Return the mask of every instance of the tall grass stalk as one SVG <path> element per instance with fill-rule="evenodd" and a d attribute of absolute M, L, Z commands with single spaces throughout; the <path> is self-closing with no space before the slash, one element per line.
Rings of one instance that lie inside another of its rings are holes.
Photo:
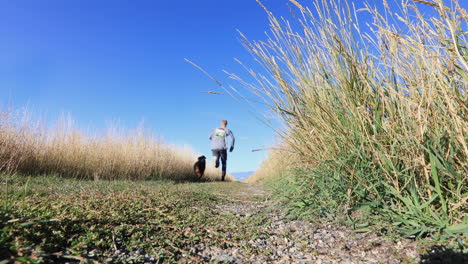
<path fill-rule="evenodd" d="M 443 229 L 449 225 L 466 221 L 468 192 L 467 138 L 468 132 L 467 115 L 468 59 L 467 26 L 468 14 L 458 1 L 403 1 L 397 13 L 384 1 L 384 8 L 380 10 L 369 5 L 357 10 L 346 1 L 332 0 L 315 0 L 312 8 L 305 7 L 296 1 L 290 0 L 296 7 L 293 22 L 277 17 L 265 7 L 271 28 L 266 41 L 250 41 L 244 37 L 244 45 L 261 65 L 260 70 L 248 70 L 255 82 L 245 81 L 237 75 L 230 74 L 270 107 L 286 128 L 278 131 L 285 143 L 295 151 L 304 164 L 309 166 L 311 173 L 301 174 L 301 181 L 310 183 L 310 191 L 319 188 L 328 188 L 336 190 L 336 198 L 345 200 L 338 203 L 353 207 L 371 201 L 397 225 L 416 223 L 412 231 L 421 234 L 429 230 Z M 363 12 L 369 13 L 373 20 L 368 26 L 360 24 L 359 17 Z M 430 16 L 419 10 L 422 4 L 432 7 L 434 15 Z M 341 188 L 330 186 L 327 177 L 335 177 Z"/>
<path fill-rule="evenodd" d="M 83 132 L 78 129 L 71 118 L 63 118 L 55 123 L 55 127 L 49 128 L 42 121 L 33 122 L 30 115 L 4 111 L 0 113 L 0 171 L 7 174 L 18 173 L 24 175 L 45 175 L 54 174 L 66 177 L 82 179 L 121 179 L 136 180 L 159 179 L 187 180 L 194 179 L 193 164 L 197 160 L 197 156 L 190 148 L 173 146 L 164 142 L 142 127 L 132 130 L 127 130 L 116 127 L 111 127 L 101 135 Z M 205 174 L 205 179 L 214 180 L 220 177 L 219 173 L 213 168 L 208 165 Z"/>

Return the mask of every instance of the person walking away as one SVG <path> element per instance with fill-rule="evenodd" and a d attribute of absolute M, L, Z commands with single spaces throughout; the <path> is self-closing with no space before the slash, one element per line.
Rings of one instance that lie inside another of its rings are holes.
<path fill-rule="evenodd" d="M 211 141 L 211 148 L 213 156 L 215 160 L 215 167 L 218 168 L 219 166 L 219 161 L 221 158 L 222 170 L 222 175 L 221 180 L 224 182 L 226 173 L 227 153 L 227 137 L 230 136 L 231 142 L 230 146 L 229 151 L 232 152 L 234 148 L 235 139 L 233 133 L 228 129 L 226 127 L 228 123 L 227 120 L 221 120 L 221 127 L 215 128 L 210 135 L 209 138 Z"/>

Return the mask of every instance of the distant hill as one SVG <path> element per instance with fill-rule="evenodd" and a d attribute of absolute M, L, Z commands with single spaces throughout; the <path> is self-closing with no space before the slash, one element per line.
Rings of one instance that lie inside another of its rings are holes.
<path fill-rule="evenodd" d="M 246 172 L 230 172 L 230 173 L 235 179 L 239 181 L 243 181 L 244 180 L 250 176 L 255 172 L 253 171 L 250 171 Z"/>

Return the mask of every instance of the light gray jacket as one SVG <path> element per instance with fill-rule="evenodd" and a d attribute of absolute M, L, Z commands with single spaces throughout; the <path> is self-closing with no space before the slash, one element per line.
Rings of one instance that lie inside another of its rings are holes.
<path fill-rule="evenodd" d="M 235 139 L 233 133 L 229 129 L 225 128 L 215 128 L 210 135 L 209 138 L 211 141 L 211 149 L 214 150 L 218 150 L 227 149 L 227 145 L 226 141 L 227 136 L 230 136 L 231 140 L 231 147 L 234 147 Z"/>

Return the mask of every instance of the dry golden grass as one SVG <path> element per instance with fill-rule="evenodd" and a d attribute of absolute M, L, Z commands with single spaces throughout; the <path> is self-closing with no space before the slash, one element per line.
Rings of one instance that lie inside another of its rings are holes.
<path fill-rule="evenodd" d="M 286 175 L 290 169 L 294 169 L 300 165 L 295 163 L 299 160 L 297 154 L 292 152 L 285 146 L 284 147 L 272 148 L 269 150 L 267 158 L 261 163 L 260 167 L 256 170 L 254 174 L 243 181 L 247 183 L 252 183 L 261 182 L 267 180 L 274 179 L 282 177 Z"/>
<path fill-rule="evenodd" d="M 296 7 L 292 22 L 276 16 L 267 10 L 271 28 L 267 40 L 251 41 L 243 36 L 245 46 L 261 66 L 253 70 L 244 64 L 250 76 L 243 78 L 231 73 L 232 78 L 238 80 L 255 98 L 251 100 L 239 91 L 238 97 L 247 100 L 248 107 L 258 100 L 272 110 L 265 121 L 273 114 L 286 127 L 278 132 L 284 141 L 315 173 L 301 174 L 302 181 L 310 180 L 311 186 L 323 179 L 323 184 L 317 191 L 328 188 L 337 194 L 330 196 L 357 205 L 368 200 L 391 204 L 395 212 L 412 213 L 409 217 L 423 222 L 421 215 L 440 215 L 439 226 L 462 222 L 466 214 L 466 209 L 468 163 L 466 159 L 468 154 L 467 90 L 468 86 L 468 17 L 459 0 L 403 1 L 398 8 L 392 8 L 384 1 L 385 8 L 379 10 L 370 4 L 359 10 L 345 0 L 314 0 L 311 9 L 291 0 Z M 421 3 L 433 9 L 432 13 L 420 10 Z M 363 12 L 371 16 L 371 22 L 360 19 Z M 337 179 L 332 187 L 326 179 Z M 433 225 L 428 219 L 426 225 Z"/>
<path fill-rule="evenodd" d="M 198 156 L 190 149 L 167 144 L 143 128 L 128 130 L 113 128 L 109 128 L 104 135 L 97 135 L 83 132 L 77 129 L 71 118 L 64 118 L 58 121 L 52 129 L 45 126 L 43 122 L 34 122 L 25 114 L 15 114 L 11 112 L 0 112 L 0 172 L 13 173 L 28 175 L 57 174 L 66 177 L 85 179 L 122 179 L 139 180 L 158 179 L 189 180 L 196 179 L 193 170 L 193 165 Z M 210 180 L 214 180 L 220 178 L 220 172 L 208 165 L 204 178 Z M 227 179 L 233 180 L 228 174 Z"/>

